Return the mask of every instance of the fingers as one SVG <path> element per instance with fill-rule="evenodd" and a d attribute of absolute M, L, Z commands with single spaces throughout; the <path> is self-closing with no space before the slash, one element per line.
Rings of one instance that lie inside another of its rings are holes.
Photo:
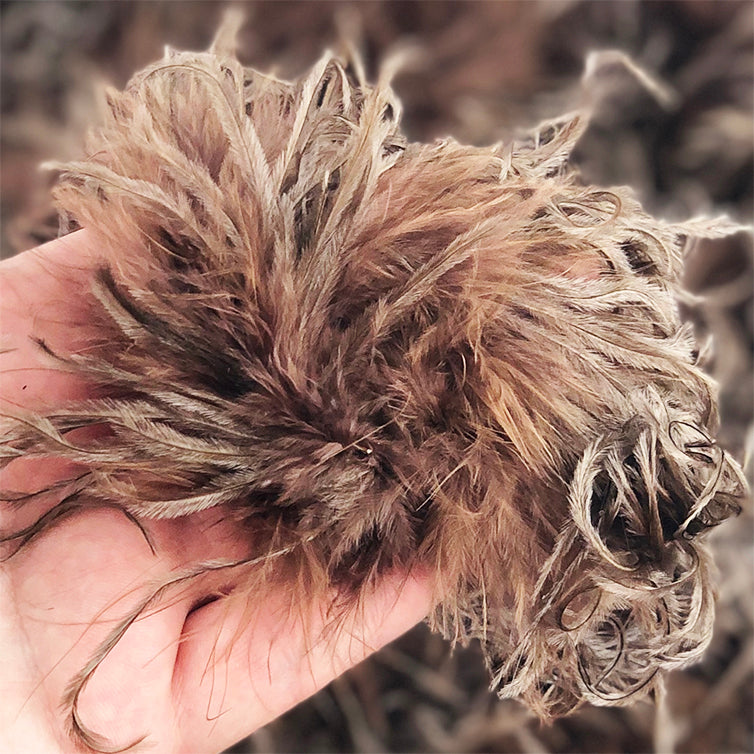
<path fill-rule="evenodd" d="M 7 586 L 6 606 L 17 604 L 17 615 L 7 615 L 9 621 L 0 620 L 0 634 L 7 628 L 10 638 L 5 647 L 4 662 L 7 667 L 29 661 L 32 669 L 0 673 L 0 688 L 6 709 L 11 709 L 19 725 L 40 715 L 39 709 L 48 711 L 51 734 L 61 741 L 63 750 L 70 750 L 75 739 L 68 738 L 70 707 L 60 704 L 70 686 L 99 655 L 102 661 L 90 676 L 76 704 L 82 727 L 107 746 L 127 746 L 145 736 L 162 751 L 172 750 L 176 728 L 176 709 L 172 701 L 172 679 L 186 615 L 211 586 L 200 579 L 170 590 L 139 612 L 147 598 L 193 563 L 208 559 L 243 558 L 249 548 L 217 510 L 204 511 L 188 521 L 157 521 L 149 525 L 154 554 L 137 527 L 118 511 L 99 509 L 65 520 L 16 555 L 0 572 L 0 589 Z M 102 659 L 102 646 L 130 615 L 135 618 Z M 28 679 L 22 689 L 17 679 Z M 8 734 L 17 732 L 16 722 Z"/>
<path fill-rule="evenodd" d="M 34 339 L 42 339 L 55 352 L 66 354 L 84 349 L 94 340 L 97 330 L 92 317 L 93 298 L 90 291 L 91 272 L 101 256 L 92 238 L 84 229 L 0 263 L 0 411 L 12 406 L 35 410 L 52 407 L 64 401 L 86 397 L 87 389 L 79 378 L 63 371 L 39 348 Z"/>
<path fill-rule="evenodd" d="M 174 740 L 176 710 L 171 701 L 173 669 L 185 616 L 191 606 L 191 594 L 183 591 L 148 609 L 131 624 L 104 660 L 92 674 L 78 701 L 76 715 L 88 732 L 110 747 L 125 747 L 143 740 L 160 751 L 170 751 Z M 152 591 L 143 584 L 141 589 L 133 592 L 128 599 L 116 598 L 121 620 Z M 105 623 L 108 630 L 112 631 L 115 621 Z"/>
<path fill-rule="evenodd" d="M 176 706 L 181 712 L 178 722 L 178 752 L 220 751 L 269 722 L 423 619 L 429 610 L 431 594 L 428 577 L 394 575 L 383 580 L 357 609 L 351 610 L 343 620 L 330 626 L 325 599 L 291 612 L 288 596 L 272 593 L 253 604 L 233 599 L 215 602 L 189 615 L 184 628 L 184 639 L 177 655 L 173 679 Z"/>
<path fill-rule="evenodd" d="M 59 706 L 66 688 L 87 663 L 120 618 L 138 601 L 150 581 L 161 578 L 166 568 L 152 554 L 138 530 L 124 516 L 112 510 L 100 510 L 67 519 L 46 536 L 24 548 L 2 571 L 10 596 L 3 615 L 15 623 L 15 634 L 4 648 L 4 655 L 22 657 L 28 668 L 20 677 L 30 679 L 24 696 L 12 693 L 3 694 L 4 704 L 22 719 L 28 705 L 47 709 L 46 722 L 57 737 L 65 741 L 65 711 Z M 95 674 L 82 699 L 83 720 L 91 728 L 115 737 L 132 735 L 134 728 L 143 731 L 142 723 L 157 710 L 169 684 L 174 656 L 157 654 L 179 634 L 187 606 L 183 605 L 171 616 L 167 614 L 140 623 L 122 647 L 118 647 Z M 18 681 L 5 667 L 0 674 L 0 688 Z M 131 686 L 132 679 L 139 678 L 139 688 Z M 15 604 L 15 615 L 6 609 Z"/>

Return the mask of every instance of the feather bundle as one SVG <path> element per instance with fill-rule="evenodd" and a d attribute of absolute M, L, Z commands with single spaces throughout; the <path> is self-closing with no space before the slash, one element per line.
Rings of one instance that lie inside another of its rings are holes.
<path fill-rule="evenodd" d="M 670 225 L 647 216 L 627 189 L 583 186 L 566 161 L 587 120 L 579 112 L 542 126 L 526 141 L 482 150 L 447 141 L 409 144 L 399 131 L 400 107 L 386 78 L 367 86 L 358 65 L 327 54 L 300 80 L 288 83 L 239 65 L 225 29 L 207 54 L 173 52 L 135 77 L 123 93 L 110 92 L 108 121 L 93 138 L 86 160 L 64 165 L 56 195 L 63 214 L 88 229 L 105 249 L 131 251 L 97 273 L 94 289 L 109 322 L 108 339 L 92 354 L 66 357 L 66 364 L 107 389 L 107 396 L 36 417 L 6 419 L 3 457 L 60 455 L 88 467 L 64 504 L 120 506 L 137 520 L 183 516 L 218 505 L 250 536 L 266 580 L 285 570 L 287 582 L 303 592 L 335 584 L 352 603 L 369 583 L 387 571 L 421 565 L 436 574 L 436 606 L 429 623 L 454 641 L 481 640 L 497 693 L 520 696 L 542 717 L 567 713 L 583 701 L 620 704 L 651 688 L 657 673 L 696 660 L 710 639 L 713 611 L 710 555 L 698 535 L 736 511 L 744 485 L 739 468 L 712 440 L 716 419 L 714 387 L 696 363 L 692 334 L 679 320 L 677 304 L 684 237 L 726 232 L 721 225 Z M 92 440 L 66 440 L 71 429 L 108 426 Z"/>

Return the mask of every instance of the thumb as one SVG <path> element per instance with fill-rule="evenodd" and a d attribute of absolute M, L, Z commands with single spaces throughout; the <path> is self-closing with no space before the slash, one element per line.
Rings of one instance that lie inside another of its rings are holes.
<path fill-rule="evenodd" d="M 425 617 L 430 607 L 431 591 L 429 578 L 423 574 L 394 574 L 385 578 L 336 624 L 328 616 L 329 601 L 326 597 L 291 610 L 290 602 L 281 594 L 270 594 L 253 606 L 249 602 L 231 599 L 209 604 L 189 616 L 184 627 L 184 639 L 177 654 L 173 678 L 176 709 L 178 713 L 178 752 L 220 751 L 261 727 L 313 694 L 339 675 L 406 631 Z"/>

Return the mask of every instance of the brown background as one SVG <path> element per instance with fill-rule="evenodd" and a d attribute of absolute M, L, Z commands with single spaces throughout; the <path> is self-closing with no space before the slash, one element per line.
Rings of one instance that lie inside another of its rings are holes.
<path fill-rule="evenodd" d="M 344 32 L 356 37 L 372 73 L 386 53 L 401 46 L 412 50 L 411 63 L 394 81 L 405 108 L 405 127 L 411 139 L 426 140 L 447 135 L 478 145 L 508 138 L 518 129 L 577 106 L 585 54 L 592 50 L 621 49 L 675 92 L 674 105 L 664 108 L 620 66 L 611 65 L 592 78 L 589 90 L 598 103 L 593 124 L 574 155 L 587 181 L 633 185 L 649 210 L 672 219 L 723 210 L 745 223 L 752 219 L 754 121 L 752 117 L 754 6 L 749 2 L 702 0 L 687 2 L 563 2 L 258 2 L 245 4 L 248 20 L 239 46 L 244 62 L 288 77 L 301 72 Z M 754 751 L 754 550 L 751 508 L 713 535 L 721 572 L 717 632 L 703 664 L 669 679 L 669 702 L 658 718 L 649 703 L 618 711 L 591 707 L 550 727 L 542 727 L 515 702 L 495 700 L 486 690 L 487 677 L 475 648 L 450 653 L 444 642 L 421 626 L 290 713 L 235 747 L 233 752 L 750 752 Z M 95 81 L 123 86 L 132 72 L 161 55 L 164 43 L 190 49 L 206 48 L 225 4 L 213 2 L 3 2 L 1 7 L 2 127 L 0 134 L 2 254 L 6 256 L 56 234 L 48 196 L 48 179 L 35 168 L 43 159 L 75 157 L 85 128 L 96 122 Z M 752 385 L 754 257 L 750 235 L 741 234 L 723 241 L 698 244 L 688 256 L 687 284 L 707 300 L 687 312 L 702 336 L 712 333 L 716 344 L 708 367 L 721 383 L 722 442 L 741 459 L 752 450 Z"/>

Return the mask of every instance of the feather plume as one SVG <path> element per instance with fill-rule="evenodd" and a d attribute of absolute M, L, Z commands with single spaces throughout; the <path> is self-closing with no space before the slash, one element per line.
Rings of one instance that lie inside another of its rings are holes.
<path fill-rule="evenodd" d="M 284 572 L 292 589 L 337 586 L 354 605 L 368 584 L 390 569 L 423 565 L 436 574 L 435 609 L 429 622 L 453 641 L 481 640 L 497 693 L 520 696 L 544 718 L 566 713 L 583 702 L 622 704 L 649 690 L 662 672 L 696 660 L 710 639 L 713 605 L 710 556 L 699 535 L 736 511 L 745 486 L 738 465 L 712 440 L 716 419 L 714 384 L 694 363 L 693 343 L 677 312 L 684 237 L 732 232 L 731 225 L 703 221 L 671 225 L 646 215 L 628 189 L 583 186 L 566 162 L 589 118 L 573 112 L 504 147 L 478 149 L 453 142 L 407 143 L 399 129 L 399 103 L 384 76 L 373 88 L 353 72 L 360 68 L 327 53 L 300 81 L 286 82 L 239 65 L 227 28 L 208 54 L 173 52 L 135 77 L 124 92 L 110 92 L 108 120 L 92 139 L 86 159 L 62 166 L 56 197 L 63 214 L 90 230 L 115 261 L 97 273 L 94 290 L 113 331 L 88 355 L 59 355 L 61 365 L 108 389 L 108 396 L 39 416 L 6 417 L 1 458 L 62 456 L 87 466 L 86 484 L 76 483 L 62 505 L 117 505 L 138 521 L 221 506 L 252 541 L 266 580 Z M 82 686 L 130 623 L 127 619 L 73 684 L 66 698 L 78 732 L 91 746 L 102 744 L 77 721 L 75 704 Z M 93 439 L 67 439 L 73 429 L 108 426 Z"/>

